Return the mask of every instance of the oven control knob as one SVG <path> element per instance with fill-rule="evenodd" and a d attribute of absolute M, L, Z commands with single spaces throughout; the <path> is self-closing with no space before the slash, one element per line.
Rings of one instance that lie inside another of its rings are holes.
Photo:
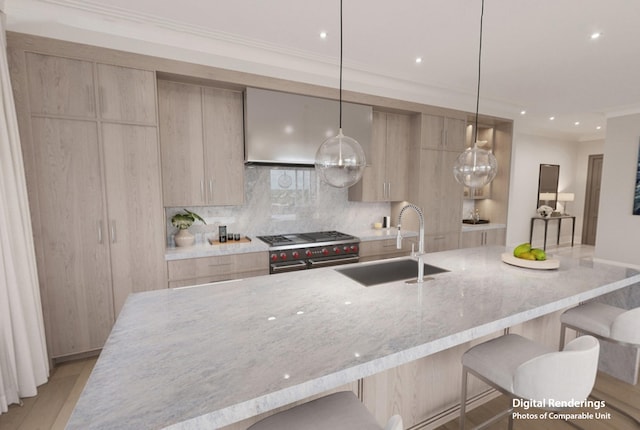
<path fill-rule="evenodd" d="M 287 258 L 287 254 L 283 252 L 280 254 L 280 258 L 283 260 L 286 260 Z"/>
<path fill-rule="evenodd" d="M 274 262 L 278 260 L 278 258 L 277 254 L 273 253 L 275 254 L 271 254 L 271 257 L 270 257 L 273 262 L 274 260 Z"/>
<path fill-rule="evenodd" d="M 292 257 L 295 259 L 299 258 L 299 252 L 295 251 L 292 252 Z"/>
<path fill-rule="evenodd" d="M 306 249 L 305 254 L 307 257 L 311 257 L 313 254 L 311 250 L 307 250 Z"/>
<path fill-rule="evenodd" d="M 344 253 L 349 252 L 349 248 L 348 246 L 344 246 L 343 249 L 343 251 L 346 252 Z"/>
<path fill-rule="evenodd" d="M 323 248 L 321 252 L 322 254 L 326 256 L 327 254 L 328 256 L 329 252 L 326 248 Z"/>
<path fill-rule="evenodd" d="M 353 252 L 357 252 L 358 250 L 358 246 L 356 245 L 352 245 L 350 248 L 351 251 Z"/>
<path fill-rule="evenodd" d="M 341 252 L 342 251 L 340 247 L 334 247 L 333 250 L 335 254 L 340 254 Z"/>

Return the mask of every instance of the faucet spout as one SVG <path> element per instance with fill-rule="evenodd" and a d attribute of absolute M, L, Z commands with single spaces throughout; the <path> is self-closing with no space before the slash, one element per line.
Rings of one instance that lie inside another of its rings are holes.
<path fill-rule="evenodd" d="M 417 206 L 411 203 L 409 203 L 401 209 L 398 219 L 397 248 L 401 250 L 402 243 L 401 226 L 402 217 L 406 209 L 411 209 L 415 211 L 418 215 L 419 219 L 419 239 L 418 262 L 418 271 L 417 282 L 419 283 L 423 282 L 423 278 L 424 266 L 423 262 L 424 248 L 424 218 L 423 211 Z"/>

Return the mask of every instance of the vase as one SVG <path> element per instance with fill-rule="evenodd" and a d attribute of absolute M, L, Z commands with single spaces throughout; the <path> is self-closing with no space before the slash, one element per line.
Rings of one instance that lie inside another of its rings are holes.
<path fill-rule="evenodd" d="M 187 229 L 180 229 L 176 235 L 174 236 L 174 240 L 177 247 L 183 247 L 192 246 L 195 241 L 195 236 Z"/>

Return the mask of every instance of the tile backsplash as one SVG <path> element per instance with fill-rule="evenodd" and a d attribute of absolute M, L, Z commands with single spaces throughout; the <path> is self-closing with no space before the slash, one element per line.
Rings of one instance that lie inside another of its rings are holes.
<path fill-rule="evenodd" d="M 390 215 L 390 203 L 365 203 L 348 201 L 348 189 L 333 188 L 319 180 L 313 168 L 246 166 L 245 171 L 245 203 L 241 206 L 186 207 L 206 220 L 207 225 L 197 222 L 189 229 L 196 237 L 196 241 L 200 242 L 217 235 L 218 226 L 226 224 L 228 232 L 250 236 L 328 230 L 338 230 L 346 233 L 362 231 L 371 228 L 373 223 L 382 221 L 382 217 Z M 183 208 L 166 208 L 167 244 L 173 247 L 173 236 L 176 232 L 170 221 L 171 217 Z"/>

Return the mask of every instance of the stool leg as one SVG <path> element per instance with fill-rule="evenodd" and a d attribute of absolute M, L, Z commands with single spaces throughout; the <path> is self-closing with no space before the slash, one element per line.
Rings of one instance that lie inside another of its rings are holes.
<path fill-rule="evenodd" d="M 465 430 L 466 411 L 467 391 L 467 379 L 468 373 L 467 368 L 463 366 L 462 378 L 461 391 L 461 395 L 460 418 L 460 427 L 459 425 L 460 430 Z"/>
<path fill-rule="evenodd" d="M 565 340 L 566 328 L 565 324 L 561 324 L 561 329 L 559 347 L 559 351 L 562 351 L 565 345 Z"/>

